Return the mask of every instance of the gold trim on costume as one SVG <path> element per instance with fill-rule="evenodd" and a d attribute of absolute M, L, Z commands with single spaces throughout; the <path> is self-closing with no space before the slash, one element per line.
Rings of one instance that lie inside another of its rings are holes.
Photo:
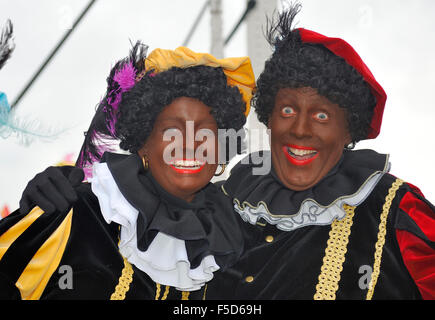
<path fill-rule="evenodd" d="M 161 291 L 161 285 L 160 283 L 156 283 L 156 291 L 155 300 L 159 300 L 159 299 Z M 166 285 L 165 288 L 165 290 L 163 294 L 161 299 L 160 300 L 166 300 L 169 293 L 170 288 L 171 287 Z"/>
<path fill-rule="evenodd" d="M 374 291 L 380 271 L 380 266 L 382 258 L 383 247 L 385 243 L 386 229 L 386 225 L 388 216 L 392 202 L 395 196 L 397 191 L 404 181 L 400 179 L 396 179 L 389 190 L 384 203 L 382 213 L 380 219 L 379 230 L 376 244 L 375 245 L 375 249 L 373 271 L 371 276 L 371 280 L 369 284 L 369 288 L 367 293 L 366 300 L 371 300 L 373 295 Z"/>
<path fill-rule="evenodd" d="M 133 278 L 133 273 L 134 273 L 133 269 L 131 265 L 126 258 L 123 257 L 124 262 L 124 266 L 122 270 L 121 276 L 120 276 L 118 284 L 115 288 L 115 292 L 111 295 L 110 300 L 124 300 L 127 292 L 129 291 L 131 282 L 132 282 Z"/>
<path fill-rule="evenodd" d="M 218 174 L 214 174 L 214 176 L 219 176 L 223 174 L 226 168 L 227 164 L 223 163 L 225 164 L 220 164 L 221 166 L 221 170 Z"/>
<path fill-rule="evenodd" d="M 27 229 L 32 223 L 44 213 L 44 211 L 38 207 L 35 207 L 23 218 L 6 231 L 0 238 L 0 261 L 3 256 L 12 243 Z"/>
<path fill-rule="evenodd" d="M 57 228 L 36 252 L 26 266 L 15 284 L 23 300 L 35 300 L 39 299 L 44 291 L 49 280 L 61 261 L 64 252 L 70 235 L 73 211 L 72 208 L 63 221 Z M 4 233 L 0 238 L 0 260 L 4 255 L 11 245 L 45 212 L 38 207 L 35 207 L 23 218 Z"/>
<path fill-rule="evenodd" d="M 160 295 L 161 291 L 161 284 L 157 283 L 156 284 L 156 291 L 155 300 L 159 300 Z M 170 288 L 170 286 L 166 285 L 165 287 L 165 291 L 162 296 L 160 300 L 166 300 L 169 294 Z M 182 291 L 181 294 L 181 300 L 189 300 L 190 291 Z M 203 300 L 205 300 L 205 291 L 204 293 Z"/>
<path fill-rule="evenodd" d="M 202 300 L 206 300 L 206 294 L 207 288 L 207 284 L 205 284 L 203 295 Z"/>
<path fill-rule="evenodd" d="M 161 300 L 166 300 L 169 293 L 170 288 L 171 287 L 166 285 L 165 287 L 165 291 L 163 295 Z"/>
<path fill-rule="evenodd" d="M 222 186 L 221 184 L 221 189 L 226 196 L 230 196 L 229 195 L 225 189 L 223 184 Z"/>
<path fill-rule="evenodd" d="M 295 213 L 283 214 L 275 214 L 271 213 L 266 202 L 262 201 L 258 201 L 256 206 L 252 204 L 247 201 L 240 202 L 240 200 L 236 198 L 233 198 L 233 203 L 237 205 L 238 210 L 243 211 L 248 207 L 254 210 L 258 210 L 262 206 L 264 207 L 268 215 L 274 218 L 281 218 L 294 217 L 300 214 L 300 209 L 305 202 L 310 201 L 316 204 L 319 208 L 323 209 L 327 209 L 335 205 L 338 201 L 347 199 L 353 197 L 359 193 L 374 176 L 380 173 L 385 173 L 385 171 L 376 171 L 370 175 L 358 189 L 357 191 L 352 194 L 338 197 L 328 205 L 322 205 L 312 198 L 308 198 L 303 200 L 298 210 L 299 211 Z M 388 160 L 389 158 L 387 154 L 384 170 L 388 167 Z M 226 195 L 228 195 L 222 184 L 221 188 Z"/>
<path fill-rule="evenodd" d="M 159 283 L 156 283 L 156 289 L 155 300 L 158 300 L 159 296 L 160 296 L 161 286 Z"/>
<path fill-rule="evenodd" d="M 57 268 L 60 262 L 70 235 L 73 211 L 72 208 L 68 214 L 56 230 L 44 243 L 37 251 L 28 264 L 15 284 L 20 291 L 23 300 L 38 300 L 44 291 L 46 286 L 52 275 Z"/>
<path fill-rule="evenodd" d="M 351 228 L 353 221 L 354 212 L 356 207 L 344 204 L 343 208 L 346 212 L 346 216 L 341 220 L 335 220 L 331 225 L 331 229 L 329 233 L 329 238 L 327 242 L 327 246 L 323 260 L 323 264 L 321 268 L 321 272 L 318 278 L 319 282 L 316 286 L 316 292 L 314 296 L 314 300 L 335 300 L 341 273 L 345 259 L 345 255 L 347 251 L 347 246 Z"/>
<path fill-rule="evenodd" d="M 189 300 L 189 298 L 190 292 L 188 291 L 182 291 L 182 296 L 181 300 Z"/>

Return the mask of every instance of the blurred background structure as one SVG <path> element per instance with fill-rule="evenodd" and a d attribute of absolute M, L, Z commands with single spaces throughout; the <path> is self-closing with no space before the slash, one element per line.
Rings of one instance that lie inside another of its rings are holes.
<path fill-rule="evenodd" d="M 265 24 L 265 16 L 286 6 L 286 2 L 279 0 L 158 0 L 102 0 L 98 1 L 80 0 L 0 0 L 0 27 L 10 18 L 14 26 L 15 50 L 11 58 L 0 72 L 0 91 L 5 92 L 18 115 L 24 118 L 38 119 L 42 126 L 63 131 L 56 140 L 48 141 L 36 140 L 27 147 L 12 138 L 0 139 L 0 206 L 1 216 L 16 209 L 23 189 L 34 175 L 48 166 L 75 159 L 82 143 L 83 135 L 105 90 L 107 75 L 115 62 L 128 54 L 131 44 L 138 40 L 148 44 L 151 50 L 158 48 L 174 49 L 178 46 L 185 45 L 198 52 L 210 52 L 218 57 L 249 55 L 253 63 L 255 75 L 259 75 L 266 59 L 272 51 L 265 41 L 262 28 Z M 432 140 L 435 136 L 435 103 L 432 95 L 435 70 L 435 19 L 435 2 L 431 0 L 398 1 L 394 0 L 377 1 L 373 0 L 300 0 L 302 10 L 297 18 L 298 26 L 345 39 L 358 51 L 388 95 L 381 135 L 376 140 L 360 142 L 356 148 L 371 148 L 391 155 L 392 173 L 418 186 L 430 201 L 435 202 L 435 173 L 432 168 L 435 156 L 435 145 Z M 265 128 L 257 122 L 255 113 L 251 111 L 246 128 Z"/>

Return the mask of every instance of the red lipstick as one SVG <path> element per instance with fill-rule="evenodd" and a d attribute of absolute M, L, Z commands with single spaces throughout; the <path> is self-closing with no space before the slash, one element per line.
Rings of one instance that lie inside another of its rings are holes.
<path fill-rule="evenodd" d="M 184 159 L 180 160 L 177 160 L 170 164 L 171 168 L 178 173 L 185 174 L 192 174 L 199 173 L 205 166 L 205 162 L 201 162 L 189 159 Z"/>
<path fill-rule="evenodd" d="M 297 166 L 303 166 L 308 164 L 315 160 L 318 156 L 318 152 L 313 148 L 304 146 L 290 145 L 283 145 L 282 149 L 289 162 Z M 309 150 L 315 151 L 316 152 L 301 154 L 303 155 L 298 155 L 294 153 L 289 148 L 293 149 L 306 151 Z"/>

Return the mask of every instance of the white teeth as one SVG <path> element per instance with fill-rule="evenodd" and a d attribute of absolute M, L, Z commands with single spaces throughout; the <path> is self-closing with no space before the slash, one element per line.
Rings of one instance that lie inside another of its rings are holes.
<path fill-rule="evenodd" d="M 193 169 L 201 167 L 203 164 L 203 163 L 197 160 L 177 160 L 172 164 L 177 168 L 191 168 Z"/>
<path fill-rule="evenodd" d="M 295 155 L 300 156 L 302 156 L 315 153 L 318 151 L 312 150 L 307 150 L 299 149 L 288 147 L 288 150 Z"/>

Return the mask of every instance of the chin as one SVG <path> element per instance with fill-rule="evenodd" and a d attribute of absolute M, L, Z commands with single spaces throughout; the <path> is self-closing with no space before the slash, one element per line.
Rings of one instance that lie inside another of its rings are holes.
<path fill-rule="evenodd" d="M 195 193 L 202 189 L 202 188 L 206 186 L 209 181 L 204 181 L 204 179 L 200 179 L 190 176 L 185 176 L 183 177 L 179 177 L 172 179 L 171 180 L 171 185 L 172 189 L 180 190 L 183 193 Z"/>
<path fill-rule="evenodd" d="M 278 175 L 278 177 L 285 186 L 290 189 L 296 191 L 301 191 L 309 189 L 317 184 L 320 180 L 318 179 L 302 176 L 298 177 L 294 170 L 292 172 L 288 172 L 287 175 L 283 176 Z"/>
<path fill-rule="evenodd" d="M 317 183 L 307 184 L 288 184 L 287 182 L 287 187 L 292 190 L 295 191 L 303 191 L 309 189 L 315 185 Z"/>

